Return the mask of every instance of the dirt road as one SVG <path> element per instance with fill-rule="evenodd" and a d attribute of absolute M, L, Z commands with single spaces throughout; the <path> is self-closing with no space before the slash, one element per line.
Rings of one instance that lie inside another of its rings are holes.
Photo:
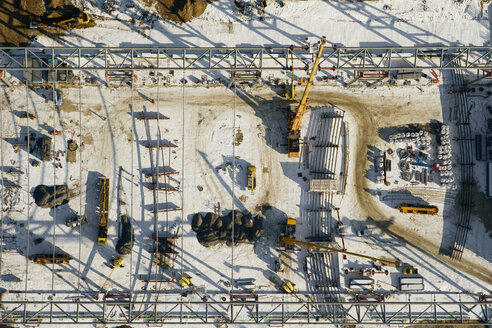
<path fill-rule="evenodd" d="M 310 97 L 310 105 L 324 105 L 328 102 L 347 110 L 355 119 L 357 123 L 356 158 L 355 177 L 355 184 L 354 189 L 357 194 L 357 198 L 364 215 L 373 218 L 378 226 L 390 234 L 432 256 L 438 260 L 492 285 L 492 271 L 490 267 L 483 267 L 464 258 L 460 262 L 452 260 L 448 257 L 439 254 L 440 245 L 428 239 L 403 226 L 390 223 L 388 218 L 379 208 L 376 203 L 377 199 L 363 189 L 368 188 L 368 182 L 364 173 L 367 167 L 367 145 L 378 143 L 378 128 L 412 122 L 411 118 L 422 120 L 428 120 L 433 117 L 427 106 L 421 106 L 410 101 L 405 104 L 406 100 L 396 99 L 390 101 L 386 98 L 366 97 L 334 92 L 311 92 Z"/>

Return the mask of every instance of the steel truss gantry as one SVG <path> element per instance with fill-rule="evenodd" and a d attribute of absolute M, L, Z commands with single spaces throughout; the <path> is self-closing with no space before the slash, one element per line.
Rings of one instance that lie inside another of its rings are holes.
<path fill-rule="evenodd" d="M 14 323 L 19 324 L 40 323 L 45 324 L 130 324 L 134 325 L 145 324 L 194 324 L 198 325 L 220 323 L 253 325 L 278 323 L 287 324 L 298 324 L 321 323 L 327 324 L 396 325 L 408 324 L 417 325 L 440 325 L 451 324 L 482 325 L 492 324 L 492 301 L 456 302 L 409 302 L 315 302 L 311 303 L 293 302 L 209 302 L 195 302 L 183 301 L 163 302 L 79 301 L 72 302 L 66 301 L 6 301 L 1 303 L 0 316 L 0 324 Z M 324 308 L 325 315 L 321 318 L 318 308 Z"/>
<path fill-rule="evenodd" d="M 148 70 L 192 70 L 211 71 L 219 70 L 235 71 L 292 70 L 290 69 L 308 70 L 316 52 L 309 51 L 309 47 L 280 46 L 276 47 L 150 47 L 143 48 L 135 47 L 36 47 L 20 48 L 6 47 L 0 48 L 1 70 L 43 70 L 50 69 L 143 71 Z M 441 70 L 492 70 L 492 47 L 484 46 L 426 46 L 404 47 L 348 47 L 326 46 L 322 54 L 319 66 L 320 71 L 335 71 L 346 70 L 353 71 L 424 70 L 428 69 Z M 33 65 L 29 58 L 41 59 L 42 65 Z M 453 66 L 452 62 L 458 62 L 457 66 Z"/>

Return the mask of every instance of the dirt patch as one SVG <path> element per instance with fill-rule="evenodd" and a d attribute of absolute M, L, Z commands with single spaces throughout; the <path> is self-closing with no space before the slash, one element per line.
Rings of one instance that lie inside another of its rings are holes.
<path fill-rule="evenodd" d="M 95 26 L 95 22 L 89 17 L 89 21 L 84 23 L 78 23 L 74 21 L 64 23 L 58 27 L 57 23 L 80 14 L 80 9 L 73 5 L 72 0 L 2 0 L 0 3 L 0 45 L 5 46 L 28 46 L 40 34 L 56 37 L 54 36 L 65 33 L 67 29 L 82 28 L 91 27 Z M 29 27 L 31 23 L 37 23 L 39 27 L 35 28 Z"/>
<path fill-rule="evenodd" d="M 0 3 L 0 45 L 11 46 L 15 46 L 26 45 L 30 43 L 32 38 L 35 33 L 29 29 L 29 10 L 22 10 L 22 7 L 18 0 L 2 0 Z M 39 10 L 39 8 L 34 8 L 35 10 Z"/>
<path fill-rule="evenodd" d="M 238 130 L 235 137 L 235 145 L 238 146 L 242 143 L 243 139 L 243 134 L 239 128 Z"/>
<path fill-rule="evenodd" d="M 151 6 L 156 5 L 157 12 L 162 18 L 168 20 L 178 23 L 182 23 L 187 22 L 194 18 L 199 17 L 205 10 L 209 2 L 205 0 L 161 0 L 156 3 L 154 0 L 139 0 L 144 2 L 146 5 Z"/>
<path fill-rule="evenodd" d="M 88 136 L 83 136 L 82 138 L 82 142 L 87 145 L 93 144 L 93 139 L 92 135 L 86 135 Z"/>
<path fill-rule="evenodd" d="M 22 0 L 21 2 L 21 6 L 22 10 L 23 10 L 37 16 L 41 16 L 45 14 L 46 9 L 44 1 L 40 0 Z"/>
<path fill-rule="evenodd" d="M 73 103 L 67 99 L 65 98 L 63 101 L 63 103 L 60 107 L 61 110 L 65 112 L 73 112 L 78 111 L 78 105 Z"/>

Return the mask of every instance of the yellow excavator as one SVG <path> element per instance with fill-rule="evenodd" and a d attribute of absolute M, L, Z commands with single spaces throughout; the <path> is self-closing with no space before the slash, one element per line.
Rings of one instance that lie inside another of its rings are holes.
<path fill-rule="evenodd" d="M 311 73 L 306 85 L 303 95 L 295 113 L 292 113 L 288 123 L 288 157 L 299 157 L 300 147 L 299 143 L 300 135 L 300 127 L 302 120 L 304 114 L 307 108 L 308 93 L 313 82 L 315 76 L 317 72 L 319 63 L 326 41 L 326 37 L 323 37 L 320 42 L 318 51 Z"/>
<path fill-rule="evenodd" d="M 286 236 L 280 235 L 278 241 L 278 242 L 283 244 L 304 247 L 311 249 L 321 249 L 345 254 L 368 259 L 379 262 L 385 265 L 390 265 L 396 267 L 401 267 L 401 262 L 397 260 L 393 259 L 379 258 L 362 254 L 339 249 L 317 244 L 304 241 L 297 240 Z"/>
<path fill-rule="evenodd" d="M 82 13 L 75 17 L 71 17 L 55 23 L 59 26 L 64 25 L 69 25 L 67 26 L 76 25 L 85 25 L 89 23 L 90 19 L 87 13 Z"/>

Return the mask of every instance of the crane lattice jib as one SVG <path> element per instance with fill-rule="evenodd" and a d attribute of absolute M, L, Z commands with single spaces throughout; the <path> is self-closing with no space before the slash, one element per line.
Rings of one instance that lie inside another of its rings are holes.
<path fill-rule="evenodd" d="M 285 244 L 301 246 L 313 249 L 322 249 L 330 251 L 337 252 L 345 254 L 369 259 L 397 267 L 401 266 L 401 262 L 397 260 L 379 258 L 366 255 L 343 250 L 326 246 L 308 242 L 302 241 L 287 237 L 280 235 L 278 241 Z"/>
<path fill-rule="evenodd" d="M 307 100 L 308 94 L 314 78 L 317 72 L 319 63 L 326 41 L 326 37 L 323 37 L 319 46 L 318 52 L 312 69 L 311 73 L 302 97 L 297 110 L 296 115 L 292 122 L 292 125 L 290 131 L 292 133 L 299 130 L 302 119 L 307 107 Z"/>

